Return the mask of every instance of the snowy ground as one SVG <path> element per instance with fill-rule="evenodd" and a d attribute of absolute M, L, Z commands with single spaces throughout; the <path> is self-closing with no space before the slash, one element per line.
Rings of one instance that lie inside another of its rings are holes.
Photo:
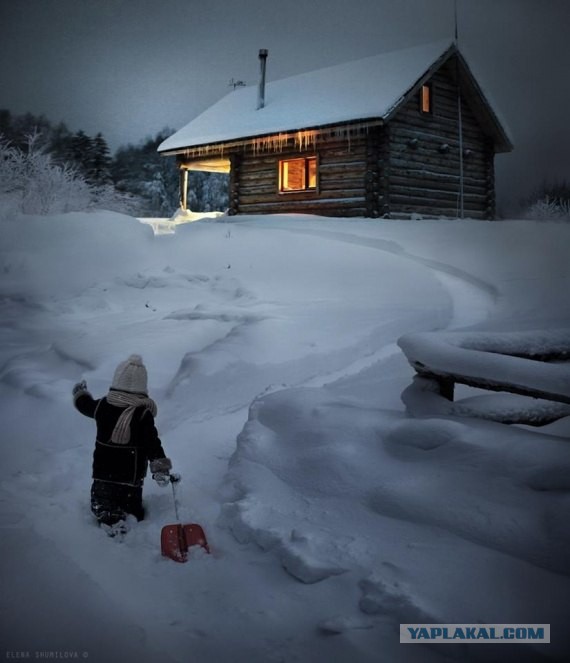
<path fill-rule="evenodd" d="M 523 661 L 568 660 L 570 456 L 568 419 L 538 430 L 454 417 L 407 418 L 400 396 L 414 374 L 395 342 L 404 333 L 444 329 L 522 330 L 570 326 L 570 225 L 561 223 L 337 220 L 298 216 L 223 218 L 176 226 L 175 233 L 154 236 L 149 226 L 109 212 L 43 218 L 23 217 L 2 220 L 0 362 L 3 468 L 0 490 L 2 581 L 0 652 L 76 652 L 92 661 L 337 662 Z M 72 409 L 70 389 L 81 378 L 97 397 L 105 393 L 116 364 L 134 351 L 146 358 L 162 441 L 183 479 L 179 489 L 182 518 L 205 526 L 213 552 L 180 565 L 159 556 L 160 527 L 174 521 L 171 494 L 148 481 L 145 490 L 148 519 L 134 526 L 122 543 L 111 539 L 93 525 L 89 510 L 90 465 L 95 427 Z M 478 623 L 551 623 L 552 645 L 400 645 L 397 625 L 417 622 Z"/>

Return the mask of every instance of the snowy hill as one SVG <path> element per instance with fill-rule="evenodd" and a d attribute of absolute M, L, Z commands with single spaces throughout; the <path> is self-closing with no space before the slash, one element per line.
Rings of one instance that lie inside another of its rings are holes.
<path fill-rule="evenodd" d="M 269 661 L 414 662 L 453 660 L 565 660 L 570 647 L 566 626 L 570 578 L 568 511 L 570 504 L 570 424 L 568 418 L 538 430 L 452 416 L 407 418 L 400 396 L 414 374 L 395 342 L 405 333 L 460 329 L 510 331 L 570 327 L 570 225 L 561 223 L 337 220 L 298 216 L 223 218 L 178 226 L 175 233 L 155 237 L 151 228 L 127 216 L 101 212 L 53 217 L 12 217 L 2 220 L 0 402 L 4 432 L 0 512 L 3 579 L 1 644 L 6 652 L 86 652 L 89 661 L 199 661 L 264 663 Z M 95 396 L 105 395 L 116 364 L 134 352 L 142 354 L 148 367 L 151 395 L 158 403 L 157 425 L 166 450 L 183 479 L 179 489 L 182 520 L 204 525 L 213 551 L 181 565 L 160 557 L 160 527 L 174 520 L 171 494 L 147 479 L 144 491 L 148 518 L 135 526 L 120 543 L 94 526 L 88 507 L 94 425 L 72 409 L 70 387 L 83 378 Z M 399 623 L 551 623 L 552 645 L 427 646 L 399 645 Z"/>

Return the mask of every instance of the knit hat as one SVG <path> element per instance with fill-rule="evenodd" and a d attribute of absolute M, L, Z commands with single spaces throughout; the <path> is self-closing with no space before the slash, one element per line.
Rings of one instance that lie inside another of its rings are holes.
<path fill-rule="evenodd" d="M 115 371 L 111 387 L 113 389 L 130 393 L 134 393 L 147 394 L 147 371 L 143 363 L 142 356 L 133 354 L 125 361 L 120 363 L 117 367 Z"/>

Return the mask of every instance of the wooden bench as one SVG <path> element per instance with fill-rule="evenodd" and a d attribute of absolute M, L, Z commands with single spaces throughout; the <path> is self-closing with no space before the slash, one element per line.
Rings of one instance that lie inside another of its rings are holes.
<path fill-rule="evenodd" d="M 570 415 L 570 330 L 558 330 L 554 332 L 529 332 L 512 334 L 479 332 L 450 332 L 415 334 L 402 337 L 398 342 L 417 375 L 412 386 L 401 395 L 409 410 L 419 409 L 412 404 L 418 403 L 419 392 L 435 394 L 453 404 L 456 384 L 460 384 L 493 392 L 504 392 L 533 399 L 520 403 L 520 412 L 516 412 L 517 400 L 513 399 L 503 413 L 499 407 L 491 417 L 492 408 L 477 414 L 477 408 L 461 405 L 446 407 L 441 404 L 436 408 L 441 413 L 478 416 L 506 423 L 523 423 L 531 425 L 543 425 Z"/>

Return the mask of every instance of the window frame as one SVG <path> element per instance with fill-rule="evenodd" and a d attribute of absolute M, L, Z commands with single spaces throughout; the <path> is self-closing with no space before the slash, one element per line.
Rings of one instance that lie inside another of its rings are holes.
<path fill-rule="evenodd" d="M 305 156 L 293 156 L 279 159 L 277 163 L 277 190 L 279 195 L 283 195 L 305 193 L 318 193 L 319 189 L 319 158 L 317 153 Z M 283 163 L 294 161 L 304 161 L 304 187 L 299 189 L 283 189 Z M 314 161 L 315 167 L 315 186 L 309 186 L 309 161 Z"/>
<path fill-rule="evenodd" d="M 430 82 L 426 82 L 421 85 L 419 92 L 419 111 L 422 116 L 432 116 L 434 112 L 434 85 Z M 424 90 L 427 90 L 428 94 L 428 103 L 429 107 L 428 110 L 424 110 Z"/>

